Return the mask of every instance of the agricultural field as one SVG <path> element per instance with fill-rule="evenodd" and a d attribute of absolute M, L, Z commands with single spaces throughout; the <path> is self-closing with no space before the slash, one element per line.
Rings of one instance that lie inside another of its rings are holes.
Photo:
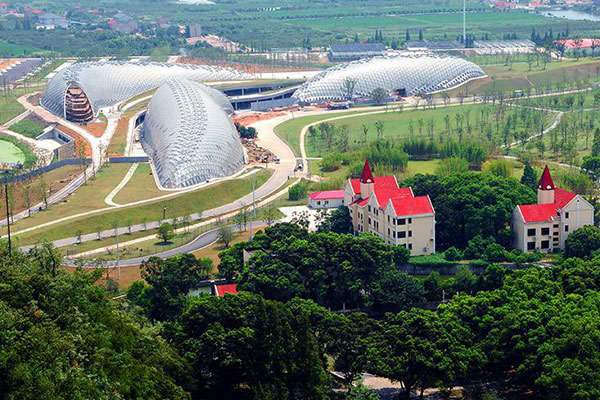
<path fill-rule="evenodd" d="M 29 46 L 14 44 L 4 41 L 0 41 L 0 57 L 30 57 L 36 55 L 42 54 L 44 52 L 39 49 Z"/>

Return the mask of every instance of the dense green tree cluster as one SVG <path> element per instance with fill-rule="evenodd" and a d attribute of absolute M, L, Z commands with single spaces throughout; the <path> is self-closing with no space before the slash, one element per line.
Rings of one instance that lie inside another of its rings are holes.
<path fill-rule="evenodd" d="M 189 300 L 188 294 L 192 289 L 197 289 L 200 282 L 208 278 L 212 269 L 212 260 L 208 258 L 198 259 L 190 254 L 182 254 L 164 260 L 157 257 L 151 257 L 141 264 L 141 277 L 146 281 L 136 281 L 128 292 L 128 298 L 143 306 L 150 318 L 158 320 L 170 320 L 175 318 L 184 311 Z"/>
<path fill-rule="evenodd" d="M 343 234 L 350 234 L 354 232 L 351 216 L 348 207 L 344 206 L 340 206 L 340 207 L 332 212 L 328 217 L 323 219 L 317 227 L 317 232 L 331 232 Z"/>
<path fill-rule="evenodd" d="M 198 385 L 195 392 L 201 398 L 247 398 L 250 391 L 253 399 L 325 399 L 328 382 L 316 337 L 309 320 L 309 313 L 301 307 L 294 307 L 293 303 L 286 304 L 267 300 L 255 295 L 241 294 L 237 296 L 213 297 L 204 297 L 193 303 L 181 317 L 180 330 L 175 338 L 179 350 L 190 362 Z"/>
<path fill-rule="evenodd" d="M 534 203 L 536 199 L 533 190 L 513 179 L 488 174 L 470 173 L 452 174 L 442 178 L 430 175 L 417 175 L 404 181 L 401 185 L 412 187 L 415 195 L 429 195 L 436 211 L 436 234 L 438 249 L 445 249 L 451 246 L 459 248 L 465 248 L 468 242 L 477 235 L 494 238 L 495 241 L 505 246 L 509 244 L 511 237 L 509 226 L 511 215 L 516 205 Z"/>
<path fill-rule="evenodd" d="M 341 373 L 350 389 L 347 399 L 371 399 L 375 396 L 353 381 L 364 371 L 402 383 L 405 397 L 430 388 L 491 381 L 500 382 L 501 389 L 535 393 L 539 398 L 568 399 L 595 399 L 600 393 L 600 377 L 597 366 L 600 360 L 600 257 L 570 258 L 557 267 L 536 267 L 513 271 L 491 264 L 479 278 L 463 266 L 451 280 L 432 273 L 420 287 L 420 294 L 438 301 L 443 290 L 451 300 L 432 311 L 407 307 L 401 311 L 398 302 L 411 303 L 408 293 L 418 293 L 394 267 L 394 252 L 367 234 L 356 239 L 333 233 L 310 234 L 296 225 L 283 224 L 257 236 L 257 240 L 278 259 L 289 253 L 286 274 L 303 274 L 305 270 L 316 269 L 315 258 L 323 265 L 321 278 L 346 284 L 335 275 L 344 272 L 329 263 L 334 260 L 342 265 L 361 292 L 370 293 L 385 313 L 333 313 L 309 299 L 292 298 L 284 302 L 266 299 L 261 293 L 242 293 L 238 295 L 188 297 L 187 292 L 197 286 L 209 265 L 188 255 L 162 261 L 154 259 L 143 267 L 148 285 L 133 284 L 125 301 L 110 300 L 100 280 L 102 271 L 65 273 L 59 269 L 61 255 L 49 245 L 40 246 L 26 255 L 16 252 L 11 258 L 0 243 L 0 391 L 6 398 L 193 399 L 237 398 L 242 399 L 337 399 L 326 371 L 329 367 Z M 480 251 L 488 241 L 482 238 L 472 241 L 465 251 Z M 222 253 L 225 264 L 244 250 L 244 246 Z M 341 255 L 342 250 L 360 258 L 360 263 Z M 253 261 L 266 257 L 266 251 L 258 250 Z M 317 283 L 323 294 L 333 293 Z M 137 312 L 139 304 L 147 316 Z M 380 275 L 377 281 L 366 274 Z M 288 278 L 282 274 L 278 284 Z"/>
<path fill-rule="evenodd" d="M 237 277 L 240 289 L 262 294 L 265 298 L 284 301 L 297 297 L 315 300 L 318 304 L 336 309 L 374 306 L 379 309 L 390 310 L 405 309 L 421 299 L 421 288 L 407 275 L 396 270 L 395 266 L 403 265 L 408 259 L 408 250 L 403 247 L 386 245 L 380 238 L 368 234 L 357 236 L 334 233 L 310 233 L 294 224 L 277 224 L 256 235 L 252 243 L 240 243 L 222 252 L 219 268 L 221 275 L 229 279 Z M 251 259 L 244 265 L 242 254 L 243 249 L 254 251 Z"/>
<path fill-rule="evenodd" d="M 102 271 L 89 272 L 77 271 L 73 274 L 58 271 L 56 267 L 60 264 L 60 256 L 48 246 L 35 250 L 34 255 L 14 254 L 11 259 L 0 242 L 0 392 L 5 399 L 189 399 L 187 388 L 191 387 L 190 372 L 187 364 L 146 319 L 122 308 L 118 302 L 111 301 L 104 290 L 97 284 Z"/>

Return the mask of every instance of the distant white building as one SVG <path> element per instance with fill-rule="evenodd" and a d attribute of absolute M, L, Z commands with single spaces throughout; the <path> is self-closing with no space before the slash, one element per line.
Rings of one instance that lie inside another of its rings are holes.
<path fill-rule="evenodd" d="M 57 27 L 64 28 L 68 28 L 69 24 L 67 20 L 63 17 L 52 13 L 44 13 L 37 16 L 37 20 L 36 29 L 54 29 Z"/>
<path fill-rule="evenodd" d="M 309 207 L 316 209 L 324 209 L 337 208 L 344 205 L 344 190 L 332 190 L 328 191 L 323 191 L 311 193 L 309 195 Z"/>

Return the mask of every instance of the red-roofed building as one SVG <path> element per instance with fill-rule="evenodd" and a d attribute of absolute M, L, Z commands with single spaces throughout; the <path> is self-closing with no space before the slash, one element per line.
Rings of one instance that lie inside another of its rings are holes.
<path fill-rule="evenodd" d="M 324 191 L 309 193 L 309 206 L 314 209 L 337 208 L 344 205 L 344 190 L 332 190 L 328 191 Z"/>
<path fill-rule="evenodd" d="M 217 284 L 216 287 L 216 294 L 221 297 L 228 293 L 231 294 L 236 294 L 238 293 L 237 288 L 237 284 Z"/>
<path fill-rule="evenodd" d="M 591 39 L 562 39 L 555 41 L 558 43 L 563 45 L 566 51 L 577 49 L 591 49 L 593 45 L 595 48 L 600 47 L 600 40 L 596 39 Z"/>
<path fill-rule="evenodd" d="M 432 204 L 428 196 L 415 197 L 411 188 L 400 188 L 395 176 L 377 177 L 373 176 L 369 163 L 366 161 L 360 178 L 348 180 L 344 193 L 344 202 L 348 205 L 354 228 L 356 234 L 367 232 L 379 235 L 387 244 L 402 245 L 411 250 L 411 255 L 420 255 L 431 254 L 435 252 L 435 212 Z"/>
<path fill-rule="evenodd" d="M 514 233 L 514 247 L 523 251 L 532 251 L 536 250 L 550 252 L 556 249 L 563 249 L 569 233 L 583 226 L 594 224 L 594 209 L 592 205 L 579 195 L 567 191 L 555 186 L 549 170 L 546 166 L 538 183 L 538 199 L 537 204 L 527 205 L 518 205 L 513 212 L 512 223 L 512 229 Z"/>

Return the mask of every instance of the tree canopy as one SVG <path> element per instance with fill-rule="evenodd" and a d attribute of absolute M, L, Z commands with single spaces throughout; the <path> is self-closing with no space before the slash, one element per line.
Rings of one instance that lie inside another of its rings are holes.
<path fill-rule="evenodd" d="M 402 186 L 411 186 L 416 194 L 429 194 L 436 211 L 436 225 L 437 245 L 438 249 L 445 249 L 451 246 L 464 249 L 469 240 L 478 235 L 486 237 L 492 237 L 499 243 L 506 246 L 510 243 L 511 236 L 508 230 L 512 212 L 517 204 L 530 204 L 537 201 L 533 190 L 511 178 L 506 178 L 489 174 L 469 172 L 460 174 L 451 174 L 443 178 L 432 176 L 417 175 L 402 182 Z"/>

